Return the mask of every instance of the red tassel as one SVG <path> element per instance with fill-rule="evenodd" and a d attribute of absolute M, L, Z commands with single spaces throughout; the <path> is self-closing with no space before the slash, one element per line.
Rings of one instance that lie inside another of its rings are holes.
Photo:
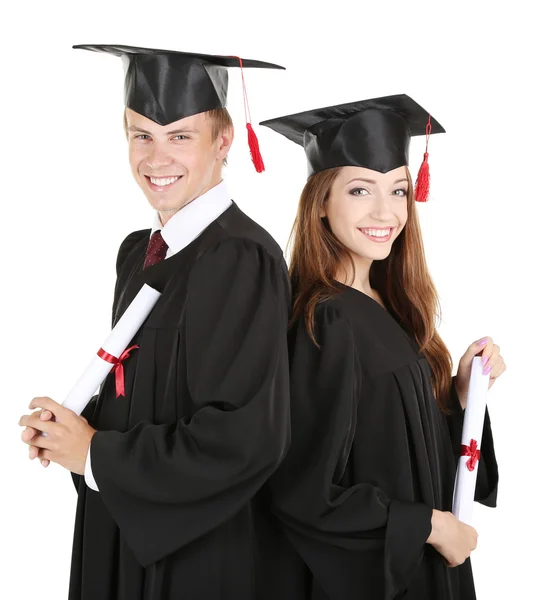
<path fill-rule="evenodd" d="M 428 200 L 430 188 L 430 175 L 428 157 L 429 157 L 428 148 L 429 138 L 432 128 L 430 114 L 426 128 L 426 147 L 423 160 L 418 173 L 415 186 L 414 194 L 416 202 L 425 202 Z"/>
<path fill-rule="evenodd" d="M 242 59 L 237 56 L 232 58 L 238 59 L 241 72 L 243 91 L 243 97 L 247 131 L 248 133 L 248 143 L 253 164 L 257 172 L 261 174 L 265 169 L 264 163 L 260 151 L 258 139 L 252 127 L 250 112 L 244 76 Z"/>
<path fill-rule="evenodd" d="M 425 152 L 423 160 L 419 170 L 415 186 L 415 200 L 418 202 L 426 202 L 428 199 L 430 187 L 430 175 L 428 159 L 429 153 Z"/>
<path fill-rule="evenodd" d="M 247 123 L 248 138 L 248 142 L 253 163 L 257 172 L 260 173 L 265 170 L 263 159 L 260 152 L 258 139 L 255 132 L 252 127 L 251 123 Z"/>

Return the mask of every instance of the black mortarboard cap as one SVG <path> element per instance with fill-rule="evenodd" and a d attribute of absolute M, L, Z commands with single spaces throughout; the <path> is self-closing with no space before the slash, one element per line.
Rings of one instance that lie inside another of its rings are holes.
<path fill-rule="evenodd" d="M 89 45 L 74 45 L 74 49 L 82 49 L 111 54 L 120 57 L 126 62 L 125 89 L 125 106 L 161 125 L 165 125 L 191 115 L 219 108 L 225 107 L 226 103 L 228 79 L 227 67 L 241 67 L 241 60 L 237 57 L 211 55 L 117 45 Z M 255 68 L 284 69 L 281 66 L 256 60 L 242 59 L 242 68 Z"/>
<path fill-rule="evenodd" d="M 252 68 L 284 69 L 284 67 L 266 62 L 230 56 L 222 56 L 135 47 L 120 45 L 90 45 L 74 45 L 73 48 L 111 54 L 122 58 L 125 66 L 125 106 L 161 125 L 165 125 L 195 114 L 225 107 L 228 87 L 228 67 Z M 251 126 L 248 105 L 243 75 L 243 90 L 245 101 L 249 145 L 256 171 L 261 172 L 264 168 L 256 137 Z"/>
<path fill-rule="evenodd" d="M 407 95 L 401 94 L 316 109 L 264 121 L 260 123 L 283 135 L 292 141 L 304 147 L 308 163 L 308 176 L 330 168 L 344 166 L 360 166 L 384 173 L 404 165 L 408 165 L 408 151 L 411 136 L 445 132 L 442 126 L 425 110 Z"/>

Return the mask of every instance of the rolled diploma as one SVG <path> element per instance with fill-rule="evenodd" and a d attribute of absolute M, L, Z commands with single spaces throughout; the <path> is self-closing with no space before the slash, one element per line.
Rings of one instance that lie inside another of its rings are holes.
<path fill-rule="evenodd" d="M 482 357 L 473 357 L 466 407 L 463 426 L 461 445 L 470 446 L 472 439 L 476 441 L 478 450 L 480 450 L 486 409 L 486 403 L 490 374 L 483 374 Z M 460 520 L 467 524 L 471 525 L 479 460 L 472 471 L 468 469 L 469 456 L 460 456 L 456 475 L 453 502 L 453 514 Z"/>
<path fill-rule="evenodd" d="M 142 288 L 128 307 L 103 344 L 102 349 L 113 356 L 119 358 L 150 313 L 159 298 L 162 294 L 146 284 Z M 62 404 L 79 415 L 87 405 L 98 388 L 110 372 L 114 365 L 95 354 L 85 370 Z"/>

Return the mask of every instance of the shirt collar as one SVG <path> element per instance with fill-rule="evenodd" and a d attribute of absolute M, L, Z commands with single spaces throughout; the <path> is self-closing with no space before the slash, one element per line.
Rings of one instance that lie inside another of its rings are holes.
<path fill-rule="evenodd" d="M 163 238 L 169 248 L 167 258 L 179 252 L 195 239 L 215 220 L 233 204 L 224 181 L 214 187 L 188 204 L 172 216 L 163 228 L 158 212 L 155 212 L 155 217 L 151 234 L 160 229 Z"/>

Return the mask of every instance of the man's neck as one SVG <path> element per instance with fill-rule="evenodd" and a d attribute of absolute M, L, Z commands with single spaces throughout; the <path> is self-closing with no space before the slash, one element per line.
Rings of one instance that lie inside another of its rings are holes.
<path fill-rule="evenodd" d="M 176 214 L 186 207 L 189 204 L 200 198 L 205 194 L 218 185 L 224 180 L 220 176 L 220 179 L 214 183 L 214 182 L 205 187 L 202 192 L 198 194 L 193 198 L 187 201 L 178 209 L 174 209 L 167 211 L 158 211 L 159 217 L 162 227 L 164 227 L 169 220 Z"/>

